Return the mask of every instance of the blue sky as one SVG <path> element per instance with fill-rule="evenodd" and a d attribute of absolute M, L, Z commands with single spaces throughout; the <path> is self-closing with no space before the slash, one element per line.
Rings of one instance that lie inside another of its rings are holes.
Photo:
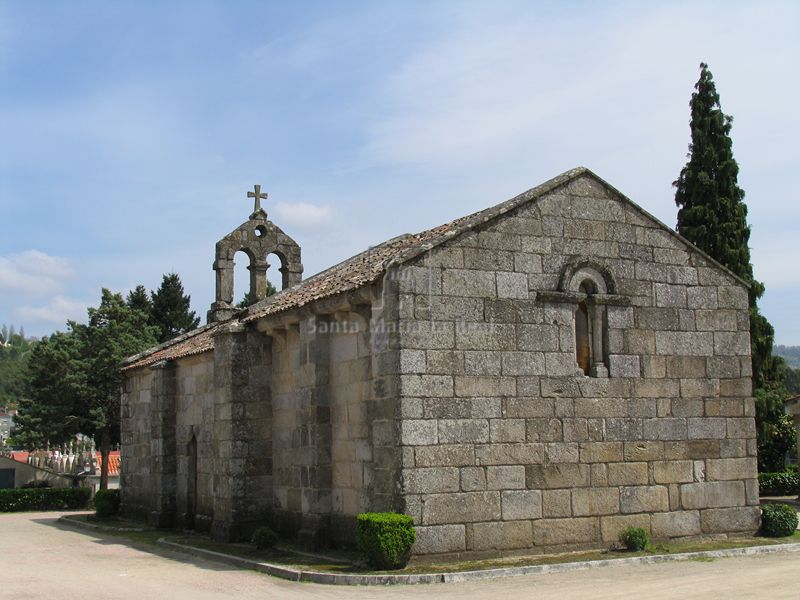
<path fill-rule="evenodd" d="M 155 290 L 164 272 L 179 272 L 197 313 L 204 316 L 213 295 L 212 261 L 215 241 L 243 222 L 253 207 L 245 192 L 258 182 L 270 195 L 265 207 L 273 220 L 300 243 L 308 276 L 366 247 L 405 232 L 418 231 L 502 201 L 577 165 L 587 166 L 672 227 L 676 216 L 672 184 L 686 160 L 690 95 L 702 60 L 711 64 L 725 112 L 734 115 L 733 141 L 752 226 L 751 245 L 756 276 L 767 284 L 761 308 L 775 326 L 778 343 L 800 344 L 800 322 L 795 316 L 800 274 L 793 258 L 800 220 L 793 175 L 800 170 L 797 59 L 800 55 L 800 6 L 796 2 L 720 3 L 553 2 L 16 2 L 2 1 L 0 13 L 0 323 L 24 325 L 28 334 L 46 335 L 98 302 L 101 286 L 125 292 L 139 283 Z M 242 268 L 238 266 L 237 296 L 244 294 Z"/>

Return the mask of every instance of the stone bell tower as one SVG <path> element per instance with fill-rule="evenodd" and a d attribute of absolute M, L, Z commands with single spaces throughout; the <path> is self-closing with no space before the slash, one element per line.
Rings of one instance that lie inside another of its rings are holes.
<path fill-rule="evenodd" d="M 209 323 L 221 321 L 231 317 L 237 310 L 234 306 L 234 255 L 239 251 L 244 252 L 249 258 L 250 263 L 248 267 L 250 274 L 249 295 L 259 301 L 266 297 L 267 287 L 267 269 L 271 266 L 267 262 L 267 255 L 274 254 L 278 257 L 281 263 L 278 268 L 281 274 L 281 290 L 301 282 L 303 269 L 300 246 L 267 218 L 267 213 L 261 208 L 261 200 L 267 198 L 267 194 L 261 192 L 261 185 L 254 185 L 254 191 L 246 193 L 248 198 L 254 198 L 254 210 L 248 220 L 232 232 L 217 242 L 215 260 L 212 266 L 216 273 L 216 296 L 206 317 Z"/>

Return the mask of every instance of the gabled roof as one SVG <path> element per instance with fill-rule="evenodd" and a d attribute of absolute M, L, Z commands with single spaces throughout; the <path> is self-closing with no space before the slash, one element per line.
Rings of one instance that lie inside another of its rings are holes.
<path fill-rule="evenodd" d="M 582 166 L 568 171 L 505 202 L 417 234 L 405 234 L 368 249 L 257 303 L 237 314 L 230 320 L 205 326 L 123 361 L 123 370 L 128 370 L 182 357 L 202 353 L 213 349 L 213 332 L 229 321 L 251 322 L 264 317 L 304 306 L 319 300 L 356 289 L 378 280 L 389 267 L 405 263 L 438 246 L 542 196 L 582 176 L 592 177 L 622 201 L 659 226 L 692 251 L 699 254 L 742 284 L 749 287 L 748 283 L 712 258 L 588 169 Z"/>

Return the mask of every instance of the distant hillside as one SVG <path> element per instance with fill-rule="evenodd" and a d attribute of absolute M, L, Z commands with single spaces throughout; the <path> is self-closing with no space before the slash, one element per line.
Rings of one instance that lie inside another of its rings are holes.
<path fill-rule="evenodd" d="M 773 349 L 773 353 L 784 358 L 787 364 L 795 368 L 800 368 L 800 346 L 792 346 L 776 345 Z"/>

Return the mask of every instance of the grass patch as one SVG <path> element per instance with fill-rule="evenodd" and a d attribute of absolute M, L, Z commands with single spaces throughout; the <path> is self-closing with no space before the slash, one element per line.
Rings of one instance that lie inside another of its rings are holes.
<path fill-rule="evenodd" d="M 147 529 L 143 531 L 115 531 L 111 529 L 100 529 L 106 535 L 127 539 L 135 544 L 163 548 L 157 544 L 158 539 L 165 538 L 172 542 L 251 560 L 306 570 L 343 574 L 421 574 L 486 570 L 499 568 L 555 564 L 708 551 L 792 543 L 800 543 L 800 531 L 783 538 L 771 538 L 751 536 L 722 539 L 682 541 L 662 543 L 642 551 L 632 552 L 620 549 L 603 549 L 553 554 L 530 555 L 477 560 L 469 560 L 441 563 L 413 563 L 400 570 L 388 571 L 371 570 L 360 563 L 357 552 L 342 550 L 330 550 L 321 555 L 308 554 L 284 544 L 268 549 L 258 549 L 249 543 L 227 543 L 214 541 L 204 535 L 187 532 Z M 143 523 L 118 518 L 97 520 L 93 515 L 80 515 L 75 517 L 90 523 L 113 528 L 132 527 L 146 527 Z M 715 559 L 708 557 L 697 557 L 690 559 L 697 562 L 710 562 Z"/>

